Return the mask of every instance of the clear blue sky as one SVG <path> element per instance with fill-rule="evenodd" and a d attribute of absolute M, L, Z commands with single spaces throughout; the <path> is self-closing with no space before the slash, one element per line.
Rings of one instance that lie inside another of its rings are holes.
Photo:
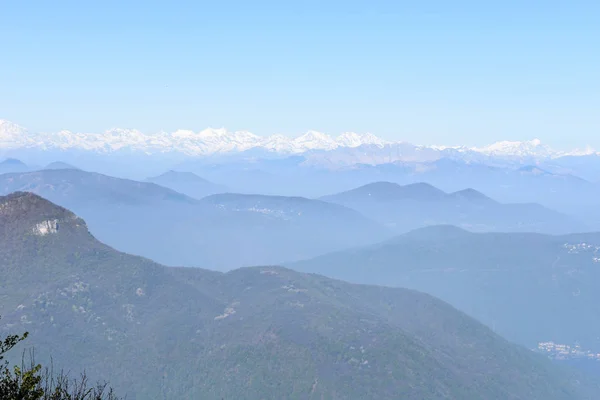
<path fill-rule="evenodd" d="M 148 132 L 181 128 L 199 130 L 209 126 L 249 130 L 262 135 L 277 133 L 297 135 L 311 128 L 333 134 L 344 131 L 371 132 L 389 139 L 401 139 L 424 144 L 483 144 L 501 139 L 517 140 L 537 137 L 557 147 L 568 148 L 590 144 L 600 148 L 600 1 L 324 1 L 199 1 L 195 2 L 109 1 L 88 2 L 82 1 L 15 1 L 0 1 L 0 116 L 34 130 L 100 131 L 112 127 L 136 128 Z"/>

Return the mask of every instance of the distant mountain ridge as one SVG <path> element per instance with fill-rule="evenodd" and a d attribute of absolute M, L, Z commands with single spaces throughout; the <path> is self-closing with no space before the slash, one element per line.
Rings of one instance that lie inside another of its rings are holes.
<path fill-rule="evenodd" d="M 196 200 L 170 189 L 148 182 L 140 182 L 112 177 L 97 173 L 67 168 L 65 169 L 47 169 L 36 171 L 6 174 L 0 177 L 0 194 L 8 194 L 15 191 L 28 191 L 40 194 L 45 193 L 50 193 L 54 201 L 69 207 L 87 206 L 96 203 L 111 202 L 124 205 L 129 204 L 138 206 L 154 204 L 164 201 L 172 201 L 191 204 L 196 202 Z"/>
<path fill-rule="evenodd" d="M 316 200 L 300 197 L 225 193 L 212 195 L 202 199 L 202 203 L 215 205 L 220 208 L 235 211 L 254 211 L 286 219 L 303 218 L 310 217 L 320 221 L 320 224 L 324 230 L 329 219 L 332 216 L 339 217 L 341 221 L 345 220 L 350 221 L 354 219 L 361 219 L 367 225 L 371 224 L 374 228 L 376 224 L 368 219 L 358 212 L 350 208 L 320 200 Z"/>
<path fill-rule="evenodd" d="M 539 342 L 550 341 L 571 345 L 578 343 L 596 353 L 600 352 L 600 339 L 597 334 L 600 328 L 600 296 L 595 286 L 600 278 L 600 233 L 586 233 L 556 236 L 530 233 L 474 233 L 452 226 L 434 226 L 415 230 L 378 244 L 337 252 L 289 265 L 300 271 L 317 273 L 357 283 L 405 287 L 425 292 L 442 299 L 488 325 L 507 338 L 534 349 Z"/>
<path fill-rule="evenodd" d="M 10 158 L 0 162 L 0 174 L 6 173 L 17 172 L 23 172 L 29 170 L 29 168 L 26 164 L 19 160 L 14 158 Z"/>
<path fill-rule="evenodd" d="M 193 173 L 170 170 L 156 177 L 147 178 L 147 181 L 157 184 L 198 199 L 214 194 L 227 192 L 229 191 L 226 186 L 217 184 L 209 181 Z"/>
<path fill-rule="evenodd" d="M 403 186 L 392 182 L 380 181 L 361 186 L 355 189 L 332 195 L 321 197 L 326 201 L 339 201 L 350 198 L 354 199 L 358 198 L 379 201 L 410 200 L 421 201 L 436 201 L 451 197 L 443 191 L 427 183 L 422 182 L 409 184 Z"/>
<path fill-rule="evenodd" d="M 232 194 L 210 196 L 200 200 L 155 183 L 129 180 L 73 169 L 58 169 L 0 175 L 0 195 L 20 191 L 33 192 L 75 212 L 86 219 L 93 233 L 102 241 L 120 250 L 154 259 L 166 265 L 200 267 L 222 270 L 251 265 L 266 265 L 301 259 L 337 250 L 376 242 L 392 236 L 392 232 L 357 212 L 342 206 L 310 199 Z M 198 181 L 193 175 L 182 175 L 187 180 Z"/>
<path fill-rule="evenodd" d="M 262 137 L 246 131 L 230 132 L 223 128 L 216 129 L 210 128 L 197 132 L 186 130 L 178 130 L 172 133 L 162 132 L 151 134 L 146 134 L 134 129 L 112 129 L 102 133 L 76 133 L 64 130 L 57 133 L 35 133 L 6 120 L 0 120 L 0 149 L 38 148 L 49 149 L 77 149 L 103 153 L 117 152 L 125 150 L 159 154 L 167 152 L 176 152 L 191 156 L 203 156 L 217 153 L 240 152 L 258 148 L 277 153 L 302 153 L 315 150 L 328 151 L 339 149 L 350 149 L 365 146 L 375 149 L 384 154 L 400 145 L 412 152 L 427 152 L 435 158 L 464 153 L 467 157 L 471 154 L 500 157 L 530 157 L 540 159 L 553 158 L 572 155 L 589 155 L 598 153 L 590 149 L 567 152 L 553 150 L 536 139 L 529 141 L 517 142 L 501 141 L 485 147 L 445 146 L 422 146 L 384 140 L 370 133 L 359 134 L 352 132 L 343 133 L 335 138 L 317 131 L 310 131 L 296 138 L 280 135 Z"/>
<path fill-rule="evenodd" d="M 425 226 L 436 225 L 457 225 L 473 231 L 525 231 L 551 233 L 568 233 L 587 230 L 586 225 L 571 217 L 546 208 L 538 204 L 504 204 L 496 201 L 480 192 L 470 188 L 454 192 L 447 193 L 427 183 L 415 183 L 402 186 L 392 182 L 376 182 L 347 191 L 332 195 L 321 197 L 322 200 L 342 205 L 356 210 L 362 214 L 401 233 Z"/>
<path fill-rule="evenodd" d="M 560 369 L 542 357 L 506 341 L 480 323 L 431 296 L 408 290 L 349 284 L 316 275 L 299 273 L 280 267 L 243 268 L 225 274 L 201 269 L 164 267 L 149 260 L 121 253 L 97 241 L 88 231 L 84 220 L 32 193 L 16 193 L 0 199 L 0 308 L 2 333 L 29 331 L 28 345 L 35 346 L 37 360 L 52 361 L 55 369 L 84 370 L 92 381 L 101 376 L 127 398 L 214 399 L 334 399 L 347 400 L 378 399 L 487 399 L 591 400 L 597 398 L 598 387 L 568 370 Z"/>
<path fill-rule="evenodd" d="M 57 161 L 51 163 L 47 165 L 47 166 L 43 168 L 47 170 L 66 169 L 80 169 L 70 164 L 63 162 Z"/>

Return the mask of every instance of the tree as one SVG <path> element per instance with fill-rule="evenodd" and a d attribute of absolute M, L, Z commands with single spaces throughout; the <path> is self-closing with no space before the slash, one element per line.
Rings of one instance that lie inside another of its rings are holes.
<path fill-rule="evenodd" d="M 0 400 L 118 400 L 106 383 L 99 383 L 91 387 L 84 372 L 78 379 L 72 379 L 62 372 L 54 374 L 52 368 L 44 368 L 39 364 L 35 363 L 34 355 L 31 351 L 27 362 L 24 356 L 20 366 L 9 367 L 9 363 L 5 358 L 5 354 L 11 350 L 19 343 L 28 337 L 28 331 L 21 335 L 9 335 L 0 341 Z"/>
<path fill-rule="evenodd" d="M 0 341 L 0 362 L 4 361 L 4 355 L 13 348 L 20 342 L 26 339 L 28 335 L 28 332 L 25 332 L 22 336 L 14 335 L 8 335 L 5 339 Z"/>

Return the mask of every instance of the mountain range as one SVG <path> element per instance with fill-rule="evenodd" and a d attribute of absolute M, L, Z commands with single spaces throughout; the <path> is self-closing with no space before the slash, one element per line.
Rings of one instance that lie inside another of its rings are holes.
<path fill-rule="evenodd" d="M 389 230 L 355 211 L 342 206 L 321 201 L 295 197 L 232 194 L 215 195 L 199 200 L 154 183 L 120 179 L 100 174 L 73 169 L 59 169 L 0 175 L 0 195 L 20 191 L 37 193 L 62 206 L 69 208 L 86 219 L 93 233 L 104 242 L 120 250 L 150 258 L 168 265 L 202 267 L 222 270 L 251 265 L 269 265 L 312 257 L 332 251 L 373 243 L 392 236 Z"/>
<path fill-rule="evenodd" d="M 197 161 L 189 161 L 177 166 L 180 170 L 191 171 L 211 181 L 223 184 L 235 192 L 311 197 L 317 198 L 355 189 L 360 186 L 378 182 L 388 182 L 404 185 L 416 183 L 427 183 L 449 193 L 462 191 L 466 188 L 471 188 L 501 203 L 537 203 L 585 222 L 589 229 L 600 229 L 600 215 L 595 201 L 600 195 L 600 185 L 571 174 L 552 172 L 550 168 L 543 168 L 537 165 L 513 165 L 495 166 L 446 158 L 428 162 L 398 162 L 375 165 L 361 164 L 332 169 L 306 164 L 312 155 L 306 154 L 274 159 L 228 160 L 221 163 Z M 559 159 L 554 159 L 555 166 Z"/>
<path fill-rule="evenodd" d="M 508 204 L 500 203 L 473 189 L 465 189 L 451 193 L 447 193 L 427 183 L 416 183 L 403 186 L 388 182 L 375 182 L 355 189 L 321 198 L 323 200 L 351 208 L 399 233 L 430 225 L 454 225 L 473 231 L 485 231 L 567 233 L 589 230 L 585 224 L 571 217 L 546 208 L 538 204 Z"/>
<path fill-rule="evenodd" d="M 85 221 L 69 211 L 31 193 L 16 193 L 0 199 L 0 313 L 3 317 L 2 333 L 30 331 L 29 346 L 35 346 L 38 360 L 53 360 L 54 367 L 86 371 L 89 378 L 104 377 L 117 391 L 132 399 L 194 398 L 219 399 L 472 399 L 592 400 L 598 397 L 598 388 L 583 377 L 561 368 L 536 354 L 506 341 L 478 322 L 429 295 L 408 290 L 349 284 L 316 275 L 304 274 L 277 267 L 242 268 L 225 274 L 201 269 L 167 268 L 143 258 L 120 253 L 97 241 L 88 231 Z"/>
<path fill-rule="evenodd" d="M 228 131 L 224 128 L 210 128 L 197 132 L 186 130 L 178 130 L 174 132 L 160 132 L 153 134 L 146 134 L 134 129 L 111 129 L 102 133 L 78 133 L 65 130 L 54 133 L 31 132 L 18 125 L 6 120 L 0 120 L 0 149 L 18 149 L 27 148 L 68 150 L 73 149 L 104 153 L 129 151 L 158 154 L 171 152 L 184 154 L 188 156 L 203 156 L 218 153 L 241 152 L 257 148 L 278 153 L 302 153 L 314 150 L 330 150 L 368 146 L 379 148 L 381 153 L 385 154 L 398 149 L 398 144 L 411 152 L 427 153 L 436 158 L 442 158 L 450 155 L 463 154 L 467 158 L 476 155 L 491 157 L 524 158 L 539 158 L 543 159 L 574 155 L 584 155 L 599 154 L 592 149 L 576 150 L 569 152 L 553 150 L 536 139 L 522 142 L 514 141 L 501 141 L 485 147 L 445 146 L 419 146 L 401 142 L 394 142 L 381 139 L 370 133 L 361 134 L 350 132 L 343 133 L 335 138 L 317 131 L 309 131 L 303 135 L 293 138 L 285 135 L 259 136 L 247 131 Z"/>
<path fill-rule="evenodd" d="M 413 231 L 375 245 L 338 252 L 288 265 L 300 271 L 313 272 L 357 283 L 386 285 L 416 289 L 440 298 L 491 327 L 502 336 L 531 348 L 548 341 L 574 346 L 578 344 L 594 353 L 600 353 L 600 294 L 596 287 L 600 277 L 600 234 L 592 233 L 555 236 L 530 233 L 474 233 L 450 226 L 434 226 Z"/>
<path fill-rule="evenodd" d="M 600 226 L 600 215 L 594 201 L 600 194 L 600 155 L 591 149 L 569 152 L 553 150 L 538 140 L 519 142 L 505 141 L 482 147 L 419 146 L 404 142 L 391 142 L 364 135 L 344 134 L 336 138 L 312 131 L 295 140 L 287 136 L 261 137 L 244 132 L 240 133 L 211 129 L 198 133 L 184 132 L 147 135 L 137 131 L 115 130 L 99 134 L 85 134 L 68 132 L 50 133 L 30 132 L 6 120 L 0 123 L 0 157 L 9 158 L 0 163 L 0 173 L 31 171 L 58 160 L 85 170 L 136 180 L 164 179 L 161 184 L 196 198 L 225 191 L 249 194 L 255 193 L 316 198 L 378 181 L 388 181 L 404 185 L 423 181 L 449 193 L 471 187 L 502 203 L 537 203 L 586 221 L 597 230 Z M 174 177 L 158 177 L 168 170 L 194 174 L 221 187 L 206 190 L 207 186 L 176 183 Z M 24 161 L 28 166 L 14 164 L 16 158 Z"/>
<path fill-rule="evenodd" d="M 287 196 L 229 193 L 224 186 L 210 182 L 192 173 L 170 171 L 148 182 L 121 179 L 82 170 L 64 168 L 0 175 L 0 195 L 23 190 L 36 193 L 74 211 L 86 219 L 92 231 L 99 239 L 120 250 L 147 257 L 167 265 L 204 267 L 220 270 L 250 265 L 262 265 L 296 261 L 358 246 L 373 244 L 413 229 L 440 224 L 453 224 L 472 231 L 510 231 L 515 232 L 568 233 L 590 231 L 594 225 L 546 208 L 538 204 L 503 204 L 472 189 L 448 193 L 423 182 L 403 186 L 390 182 L 375 182 L 349 191 L 314 199 L 298 196 Z M 238 249 L 234 252 L 226 250 L 232 246 Z M 299 185 L 300 179 L 289 183 Z"/>
<path fill-rule="evenodd" d="M 600 186 L 568 173 L 555 173 L 534 164 L 496 166 L 447 158 L 437 159 L 433 161 L 387 162 L 383 160 L 376 165 L 360 163 L 333 168 L 326 167 L 330 161 L 323 158 L 316 164 L 312 164 L 315 153 L 287 157 L 244 159 L 223 159 L 219 162 L 200 159 L 196 160 L 189 160 L 178 165 L 177 170 L 194 172 L 207 179 L 224 184 L 238 191 L 316 197 L 355 188 L 360 185 L 381 181 L 387 181 L 402 184 L 421 182 L 427 182 L 446 191 L 457 191 L 469 187 L 485 193 L 498 200 L 508 202 L 546 202 L 584 200 L 598 190 Z M 322 157 L 334 157 L 336 152 L 321 152 Z M 360 154 L 362 149 L 350 149 Z"/>

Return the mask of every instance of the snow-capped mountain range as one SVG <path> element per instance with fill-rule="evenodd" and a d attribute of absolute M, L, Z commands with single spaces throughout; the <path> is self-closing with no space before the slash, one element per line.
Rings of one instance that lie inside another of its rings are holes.
<path fill-rule="evenodd" d="M 545 145 L 538 139 L 527 141 L 501 141 L 485 147 L 454 147 L 413 145 L 403 142 L 393 142 L 384 140 L 370 133 L 361 134 L 348 132 L 335 137 L 316 131 L 309 131 L 303 135 L 294 138 L 283 135 L 259 136 L 247 131 L 228 131 L 224 128 L 216 129 L 210 128 L 197 132 L 186 130 L 178 130 L 174 132 L 160 132 L 153 134 L 146 134 L 134 129 L 111 129 L 101 133 L 78 133 L 65 130 L 52 133 L 32 132 L 10 121 L 0 120 L 0 150 L 28 149 L 51 150 L 83 150 L 101 153 L 110 153 L 124 150 L 148 154 L 179 153 L 189 156 L 203 156 L 216 154 L 241 152 L 253 149 L 262 149 L 270 152 L 286 154 L 298 154 L 316 150 L 328 151 L 346 148 L 351 149 L 366 146 L 384 149 L 388 147 L 409 146 L 415 151 L 427 150 L 438 152 L 466 153 L 497 157 L 518 157 L 553 158 L 568 155 L 581 155 L 600 154 L 590 148 L 570 152 L 556 151 Z"/>

